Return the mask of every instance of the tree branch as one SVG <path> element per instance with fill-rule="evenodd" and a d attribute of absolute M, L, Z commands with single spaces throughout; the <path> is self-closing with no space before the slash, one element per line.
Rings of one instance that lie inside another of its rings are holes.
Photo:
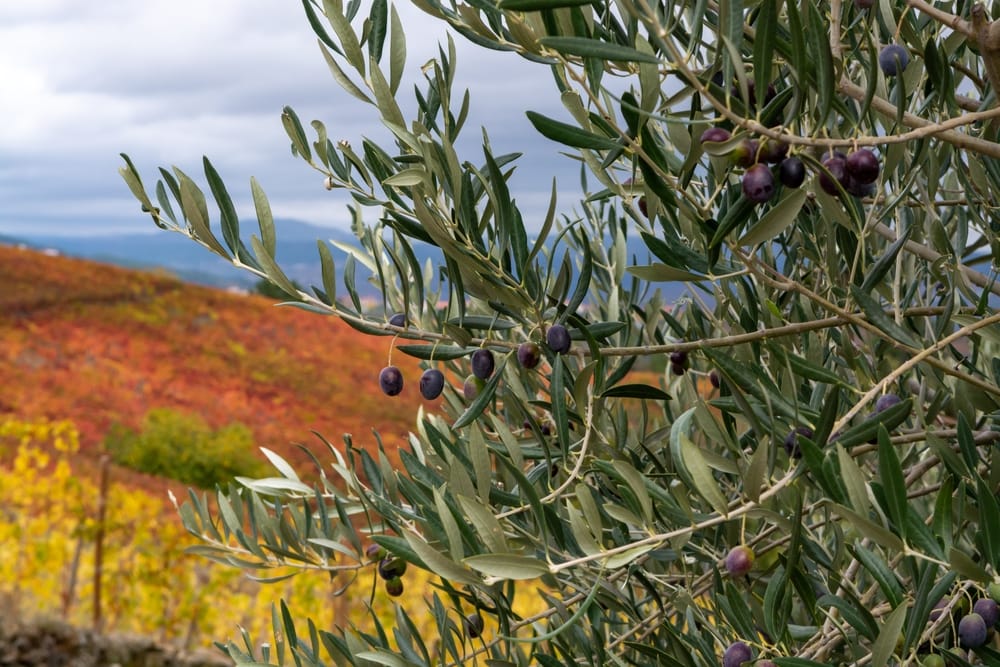
<path fill-rule="evenodd" d="M 989 81 L 995 93 L 1000 94 L 1000 22 L 990 21 L 987 16 L 985 6 L 981 3 L 976 3 L 971 9 L 973 34 L 969 36 L 971 41 L 978 46 Z"/>
<path fill-rule="evenodd" d="M 974 38 L 974 32 L 972 27 L 969 22 L 956 15 L 951 14 L 937 8 L 923 0 L 907 0 L 907 4 L 910 8 L 915 9 L 923 13 L 932 18 L 936 21 L 970 38 Z"/>
<path fill-rule="evenodd" d="M 967 266 L 956 261 L 956 266 L 967 280 L 978 287 L 989 290 L 993 294 L 1000 296 L 1000 281 L 991 278 Z M 942 258 L 941 254 L 921 244 L 908 240 L 904 245 L 905 250 L 929 262 L 934 263 Z M 883 223 L 878 223 L 873 228 L 876 232 L 891 242 L 895 242 L 897 238 L 896 234 Z"/>

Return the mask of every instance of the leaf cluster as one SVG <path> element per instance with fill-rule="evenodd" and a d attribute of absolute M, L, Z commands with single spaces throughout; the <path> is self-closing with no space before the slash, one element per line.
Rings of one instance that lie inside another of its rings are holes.
<path fill-rule="evenodd" d="M 562 211 L 553 195 L 541 224 L 529 227 L 508 184 L 519 155 L 496 155 L 484 130 L 481 154 L 464 160 L 456 147 L 471 100 L 456 90 L 454 46 L 441 47 L 414 93 L 417 111 L 407 120 L 397 99 L 406 39 L 391 7 L 303 2 L 335 80 L 389 128 L 393 144 L 333 142 L 317 120 L 310 135 L 290 107 L 281 114 L 294 154 L 323 175 L 325 188 L 349 193 L 356 241 L 339 282 L 328 248 L 320 244 L 323 284 L 298 291 L 273 260 L 277 233 L 263 191 L 251 182 L 260 233 L 246 247 L 228 197 L 207 159 L 204 170 L 219 208 L 225 246 L 213 236 L 204 195 L 179 169 L 161 171 L 155 208 L 130 161 L 121 174 L 157 224 L 182 233 L 278 285 L 306 309 L 338 316 L 361 331 L 428 343 L 397 348 L 462 378 L 472 350 L 487 346 L 502 359 L 478 393 L 446 388 L 443 415 L 422 415 L 393 468 L 383 452 L 328 447 L 331 467 L 316 461 L 323 485 L 309 486 L 278 462 L 279 478 L 243 482 L 225 495 L 224 529 L 262 564 L 278 561 L 334 571 L 360 561 L 365 532 L 392 554 L 439 577 L 427 604 L 439 627 L 436 645 L 416 634 L 402 609 L 393 628 L 296 631 L 294 612 L 284 608 L 274 627 L 289 652 L 257 656 L 250 642 L 228 648 L 237 662 L 291 664 L 465 664 L 484 657 L 489 665 L 631 664 L 712 665 L 737 640 L 778 665 L 910 663 L 954 647 L 960 602 L 984 596 L 1000 574 L 997 422 L 1000 392 L 992 204 L 1000 183 L 992 113 L 991 60 L 954 18 L 928 5 L 783 3 L 514 0 L 447 5 L 425 0 L 419 6 L 479 46 L 516 53 L 551 70 L 566 119 L 525 111 L 537 133 L 570 151 L 581 168 L 581 199 Z M 803 188 L 777 187 L 774 200 L 757 204 L 743 195 L 739 145 L 758 142 L 746 157 L 756 160 L 768 142 L 782 142 L 810 171 Z M 862 146 L 877 147 L 880 176 L 866 191 L 819 186 L 826 157 Z M 877 64 L 880 45 L 897 38 L 924 63 L 888 77 Z M 744 578 L 726 574 L 725 555 L 737 544 L 753 548 L 756 567 Z M 524 586 L 541 586 L 548 610 L 525 619 L 512 603 Z M 365 312 L 357 290 L 359 264 L 384 297 L 378 314 Z M 463 634 L 461 620 L 474 609 L 498 633 L 487 642 Z M 188 529 L 222 543 L 209 513 L 188 508 Z M 566 354 L 546 348 L 546 332 L 556 324 L 568 327 L 574 343 Z M 540 366 L 520 367 L 514 350 L 533 341 L 545 352 Z M 996 664 L 999 654 L 987 645 L 954 660 Z M 733 140 L 703 146 L 700 134 L 710 127 L 725 128 Z M 657 283 L 683 282 L 686 296 L 668 304 Z M 415 245 L 433 245 L 442 262 L 421 267 Z M 404 328 L 385 322 L 387 312 L 406 313 Z M 955 614 L 930 615 L 939 600 Z"/>

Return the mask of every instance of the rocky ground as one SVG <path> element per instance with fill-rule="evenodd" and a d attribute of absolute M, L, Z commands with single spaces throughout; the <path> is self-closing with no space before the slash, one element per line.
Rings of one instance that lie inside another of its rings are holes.
<path fill-rule="evenodd" d="M 231 667 L 234 663 L 225 659 L 217 652 L 203 649 L 192 652 L 184 652 L 174 648 L 158 644 L 149 638 L 134 636 L 107 636 L 52 620 L 28 624 L 0 624 L 0 667 Z"/>

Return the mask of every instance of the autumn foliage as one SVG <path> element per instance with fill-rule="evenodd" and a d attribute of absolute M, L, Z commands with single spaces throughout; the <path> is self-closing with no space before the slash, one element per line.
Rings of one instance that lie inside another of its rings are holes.
<path fill-rule="evenodd" d="M 377 390 L 378 370 L 386 365 L 391 339 L 362 336 L 335 318 L 320 318 L 293 308 L 275 309 L 275 302 L 260 296 L 235 294 L 186 284 L 172 277 L 0 246 L 0 346 L 0 413 L 32 419 L 68 419 L 80 429 L 82 454 L 93 461 L 107 432 L 115 424 L 137 430 L 151 409 L 164 408 L 201 416 L 214 430 L 235 422 L 250 428 L 258 443 L 299 464 L 307 461 L 304 453 L 292 443 L 316 444 L 310 430 L 335 439 L 351 432 L 358 447 L 373 446 L 375 429 L 391 452 L 404 439 L 421 404 L 431 407 L 416 391 L 405 391 L 388 406 Z M 392 359 L 414 383 L 420 372 L 417 361 L 398 353 Z"/>

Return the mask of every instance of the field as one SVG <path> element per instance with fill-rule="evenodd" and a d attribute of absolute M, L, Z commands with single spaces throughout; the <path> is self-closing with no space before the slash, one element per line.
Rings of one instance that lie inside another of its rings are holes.
<path fill-rule="evenodd" d="M 237 421 L 251 428 L 259 444 L 300 463 L 307 460 L 294 442 L 319 445 L 310 431 L 318 431 L 335 443 L 350 432 L 359 446 L 373 445 L 372 429 L 378 430 L 389 449 L 400 443 L 413 424 L 421 400 L 414 386 L 419 373 L 417 361 L 397 353 L 392 359 L 411 380 L 410 390 L 390 400 L 377 392 L 378 371 L 386 365 L 391 339 L 362 336 L 334 318 L 326 318 L 290 307 L 275 308 L 275 302 L 260 296 L 233 294 L 183 283 L 170 277 L 0 246 L 0 381 L 0 413 L 31 419 L 70 420 L 81 433 L 81 458 L 96 460 L 105 434 L 115 422 L 136 429 L 149 409 L 165 407 L 201 415 L 214 428 Z"/>
<path fill-rule="evenodd" d="M 412 379 L 407 391 L 392 400 L 378 393 L 377 376 L 386 361 L 391 339 L 363 336 L 338 321 L 286 307 L 260 296 L 233 294 L 185 284 L 170 277 L 0 246 L 0 387 L 0 602 L 22 617 L 45 616 L 122 631 L 137 632 L 194 646 L 237 636 L 237 623 L 261 635 L 271 620 L 271 605 L 280 599 L 326 623 L 363 623 L 370 600 L 379 614 L 394 614 L 392 602 L 380 588 L 365 584 L 371 599 L 335 598 L 331 592 L 343 582 L 320 581 L 311 575 L 264 587 L 247 579 L 238 571 L 183 552 L 197 541 L 183 530 L 166 492 L 185 498 L 186 486 L 117 467 L 107 469 L 107 489 L 101 491 L 103 441 L 112 425 L 138 428 L 149 410 L 159 407 L 202 416 L 214 429 L 236 422 L 251 428 L 256 442 L 304 468 L 307 459 L 297 443 L 322 451 L 312 429 L 338 444 L 343 433 L 352 433 L 357 447 L 374 447 L 376 428 L 391 453 L 413 426 L 418 408 L 436 409 L 415 391 L 418 362 L 398 353 L 392 359 Z M 402 605 L 419 616 L 427 577 L 410 573 Z M 373 566 L 358 570 L 363 581 L 372 581 Z"/>

